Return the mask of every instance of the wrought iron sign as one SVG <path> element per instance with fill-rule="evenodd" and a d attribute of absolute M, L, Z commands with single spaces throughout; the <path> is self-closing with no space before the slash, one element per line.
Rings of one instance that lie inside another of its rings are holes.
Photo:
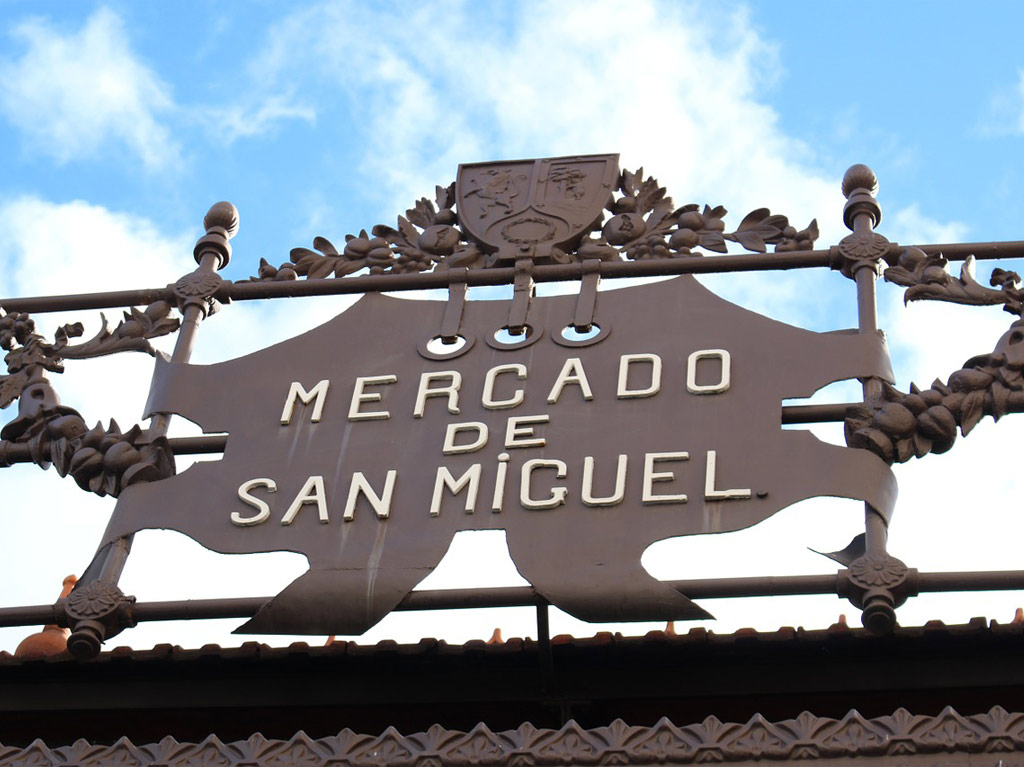
<path fill-rule="evenodd" d="M 828 250 L 815 249 L 816 221 L 801 229 L 765 208 L 751 212 L 730 232 L 723 207 L 676 206 L 654 179 L 619 170 L 616 154 L 463 165 L 455 183 L 416 203 L 396 224 L 349 236 L 341 250 L 321 236 L 277 267 L 263 260 L 255 277 L 235 283 L 221 279 L 239 217 L 228 202 L 211 207 L 194 253 L 199 268 L 166 288 L 84 296 L 3 299 L 0 332 L 8 373 L 0 378 L 0 408 L 18 402 L 18 415 L 0 431 L 0 466 L 29 461 L 72 477 L 84 490 L 118 499 L 97 555 L 71 594 L 51 607 L 0 608 L 0 626 L 53 621 L 74 629 L 69 647 L 81 657 L 97 653 L 102 641 L 138 620 L 221 615 L 250 617 L 241 632 L 360 634 L 393 610 L 490 604 L 552 604 L 590 622 L 711 617 L 697 599 L 778 593 L 839 593 L 863 609 L 864 624 L 877 633 L 892 629 L 895 607 L 917 592 L 949 587 L 950 574 L 920 574 L 886 552 L 885 533 L 897 496 L 891 464 L 947 450 L 981 419 L 1024 409 L 1024 295 L 1017 274 L 996 269 L 989 289 L 973 280 L 972 260 L 1024 254 L 1022 243 L 902 247 L 874 232 L 881 218 L 872 171 L 856 165 L 844 177 L 846 238 Z M 865 502 L 865 533 L 835 557 L 844 567 L 837 575 L 665 583 L 652 578 L 639 564 L 644 548 L 667 537 L 740 530 L 802 499 L 827 495 Z M 306 555 L 311 569 L 275 597 L 138 605 L 116 587 L 134 532 L 150 528 L 175 529 L 224 554 L 289 550 Z M 874 315 L 877 276 L 906 288 L 906 299 L 999 305 L 1018 318 L 993 348 L 925 391 L 898 392 Z M 859 328 L 819 334 L 779 323 L 726 302 L 695 281 L 694 273 L 812 267 L 837 269 L 856 283 Z M 208 366 L 188 364 L 195 333 L 205 316 L 230 301 L 330 293 L 364 293 L 352 307 L 320 328 L 248 356 Z M 155 354 L 148 339 L 178 332 L 174 355 L 157 359 L 144 426 L 89 425 L 77 411 L 60 403 L 50 378 L 66 361 L 131 350 Z M 514 563 L 533 587 L 448 593 L 411 591 L 443 557 L 455 531 L 503 528 Z M 83 325 L 65 325 L 51 343 L 36 332 L 30 312 L 132 305 L 121 322 L 81 344 Z M 783 398 L 806 397 L 828 383 L 854 377 L 864 382 L 862 403 L 779 408 Z M 829 445 L 781 423 L 845 421 L 848 448 Z M 960 573 L 953 580 L 960 589 L 1022 587 L 1024 573 Z M 169 440 L 166 428 L 177 413 L 218 437 Z M 678 274 L 673 280 L 598 292 L 600 278 Z M 508 302 L 466 300 L 469 286 L 513 284 Z M 537 281 L 579 280 L 576 296 L 535 297 Z M 446 286 L 448 301 L 404 300 L 381 292 Z M 176 472 L 174 454 L 222 451 L 223 458 Z M 966 261 L 958 279 L 947 270 L 951 258 Z M 729 242 L 747 253 L 722 256 Z"/>

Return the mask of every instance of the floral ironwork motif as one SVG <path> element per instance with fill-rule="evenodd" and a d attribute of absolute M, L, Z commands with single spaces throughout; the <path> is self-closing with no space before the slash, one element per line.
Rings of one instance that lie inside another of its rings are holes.
<path fill-rule="evenodd" d="M 153 355 L 157 353 L 147 340 L 173 333 L 179 326 L 179 320 L 169 317 L 172 307 L 166 301 L 157 301 L 142 311 L 132 308 L 125 312 L 122 320 L 112 331 L 105 316 L 101 314 L 101 327 L 97 334 L 84 343 L 70 344 L 71 339 L 80 337 L 85 333 L 82 323 L 65 324 L 56 331 L 54 343 L 47 343 L 43 337 L 35 331 L 35 323 L 28 314 L 16 312 L 0 316 L 0 345 L 7 353 L 5 357 L 8 375 L 0 376 L 0 408 L 6 407 L 18 397 L 30 380 L 35 380 L 45 371 L 57 373 L 63 372 L 62 360 L 94 358 L 124 351 L 138 351 Z"/>
<path fill-rule="evenodd" d="M 67 598 L 66 612 L 69 616 L 78 619 L 94 619 L 106 616 L 117 610 L 126 598 L 118 587 L 109 583 L 97 581 L 93 581 L 75 589 Z"/>
<path fill-rule="evenodd" d="M 688 204 L 676 209 L 662 186 L 652 177 L 644 178 L 642 167 L 635 172 L 623 171 L 619 175 L 615 191 L 605 208 L 609 216 L 601 218 L 570 250 L 553 249 L 550 260 L 562 264 L 590 259 L 613 260 L 639 260 L 703 255 L 700 251 L 727 252 L 727 242 L 734 242 L 749 251 L 765 253 L 770 245 L 778 252 L 809 250 L 819 235 L 816 220 L 800 231 L 789 223 L 788 217 L 771 213 L 767 208 L 756 209 L 743 218 L 734 231 L 726 232 L 726 208 Z M 276 267 L 263 259 L 253 281 L 279 281 L 303 277 L 311 279 L 346 276 L 366 268 L 371 274 L 409 273 L 456 267 L 483 268 L 499 265 L 496 255 L 470 239 L 460 227 L 456 204 L 455 184 L 436 188 L 435 201 L 422 198 L 399 218 L 396 226 L 378 225 L 355 236 L 349 234 L 341 252 L 325 237 L 314 238 L 312 250 L 302 247 L 291 250 L 290 261 Z M 510 232 L 509 242 L 525 237 Z M 546 219 L 536 219 L 536 226 L 547 225 Z M 517 219 L 517 225 L 534 219 Z"/>
<path fill-rule="evenodd" d="M 552 767 L 578 763 L 592 765 L 657 764 L 799 760 L 830 760 L 855 757 L 896 757 L 941 753 L 946 764 L 954 754 L 996 754 L 1024 751 L 1024 713 L 1009 713 L 997 706 L 986 713 L 964 716 L 948 706 L 936 716 L 914 715 L 902 708 L 891 715 L 867 719 L 854 710 L 841 719 L 821 717 L 805 712 L 796 718 L 772 723 L 758 714 L 746 723 L 724 723 L 712 716 L 697 724 L 678 726 L 664 718 L 651 727 L 628 725 L 618 719 L 606 727 L 584 729 L 572 720 L 558 730 L 536 728 L 527 723 L 517 729 L 495 733 L 481 723 L 469 732 L 450 731 L 435 725 L 426 732 L 405 736 L 392 727 L 376 737 L 345 729 L 335 736 L 313 739 L 300 732 L 288 740 L 268 739 L 257 733 L 246 740 L 225 743 L 212 734 L 199 743 L 182 743 L 169 736 L 154 744 L 136 745 L 124 737 L 111 745 L 93 745 L 81 739 L 70 745 L 51 748 L 38 739 L 24 749 L 0 746 L 0 767 L 14 767 L 29 764 L 70 764 L 187 767 L 206 765 L 213 767 L 278 767 L 285 764 L 344 764 L 353 767 L 381 767 L 387 765 L 446 767 Z"/>
<path fill-rule="evenodd" d="M 857 585 L 867 588 L 883 587 L 890 588 L 903 582 L 906 578 L 909 570 L 903 562 L 891 556 L 865 555 L 851 562 L 849 567 L 850 577 Z"/>
<path fill-rule="evenodd" d="M 63 360 L 91 358 L 126 351 L 139 351 L 156 355 L 148 339 L 165 335 L 178 329 L 179 321 L 169 317 L 171 305 L 160 300 L 143 311 L 133 308 L 125 312 L 123 320 L 111 331 L 105 316 L 100 330 L 92 339 L 80 344 L 71 344 L 70 339 L 82 336 L 85 328 L 79 323 L 64 325 L 56 331 L 54 343 L 48 343 L 35 329 L 34 321 L 25 313 L 12 313 L 0 317 L 0 346 L 7 351 L 5 358 L 8 374 L 0 377 L 0 409 L 19 399 L 19 415 L 0 431 L 0 437 L 7 445 L 16 444 L 27 450 L 32 461 L 43 468 L 53 465 L 61 476 L 71 475 L 82 488 L 101 495 L 118 495 L 122 489 L 138 482 L 150 481 L 174 475 L 173 455 L 166 437 L 148 440 L 139 425 L 123 433 L 114 420 L 104 429 L 100 423 L 90 430 L 77 410 L 62 405 L 45 373 L 63 373 Z"/>
<path fill-rule="evenodd" d="M 941 253 L 929 255 L 920 249 L 911 247 L 902 251 L 897 265 L 884 270 L 885 280 L 907 288 L 904 295 L 905 302 L 920 300 L 937 300 L 968 305 L 1003 305 L 1005 311 L 1020 317 L 1024 311 L 1024 291 L 1021 287 L 1021 277 L 1015 272 L 997 268 L 992 271 L 990 279 L 991 288 L 987 288 L 977 282 L 974 276 L 974 257 L 968 257 L 962 265 L 959 278 L 954 277 L 949 271 L 949 262 Z"/>
<path fill-rule="evenodd" d="M 968 360 L 962 369 L 951 374 L 946 383 L 936 379 L 928 389 L 922 390 L 912 383 L 908 393 L 904 393 L 887 384 L 883 385 L 883 402 L 851 408 L 845 421 L 846 442 L 849 446 L 869 449 L 888 463 L 902 462 L 931 453 L 944 453 L 954 445 L 958 429 L 964 437 L 971 432 L 983 416 L 990 415 L 996 420 L 1009 413 L 1024 412 L 1024 320 L 1017 320 L 1000 339 L 991 353 L 980 355 Z"/>
<path fill-rule="evenodd" d="M 890 247 L 890 242 L 883 236 L 875 232 L 858 232 L 848 235 L 841 240 L 835 250 L 840 260 L 840 271 L 851 279 L 860 268 L 871 268 L 876 274 L 880 274 L 881 259 L 886 255 Z"/>

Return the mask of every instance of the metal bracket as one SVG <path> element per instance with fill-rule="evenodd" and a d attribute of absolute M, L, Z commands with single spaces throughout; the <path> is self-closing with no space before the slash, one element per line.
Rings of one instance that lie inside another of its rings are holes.
<path fill-rule="evenodd" d="M 455 343 L 459 335 L 468 292 L 467 280 L 469 271 L 467 267 L 458 267 L 450 270 L 448 290 L 449 296 L 443 317 L 440 334 L 441 341 L 446 344 Z"/>
<path fill-rule="evenodd" d="M 574 329 L 580 333 L 586 333 L 590 331 L 594 322 L 598 287 L 600 280 L 601 261 L 597 259 L 588 259 L 583 262 L 582 269 L 581 286 L 577 301 L 573 322 Z"/>
<path fill-rule="evenodd" d="M 514 293 L 508 316 L 507 325 L 508 332 L 513 335 L 520 335 L 526 332 L 527 318 L 530 302 L 535 292 L 535 284 L 532 278 L 533 260 L 528 258 L 521 258 L 515 262 Z"/>
<path fill-rule="evenodd" d="M 862 610 L 862 624 L 873 634 L 880 635 L 889 633 L 896 625 L 895 608 L 900 606 L 910 597 L 920 594 L 918 570 L 908 567 L 900 560 L 884 552 L 880 554 L 867 553 L 851 562 L 848 569 L 840 571 L 837 580 L 837 594 Z"/>
<path fill-rule="evenodd" d="M 124 629 L 135 625 L 133 613 L 135 597 L 125 595 L 114 583 L 96 580 L 75 588 L 65 601 L 64 607 L 67 625 L 73 629 L 68 641 L 68 651 L 77 658 L 88 659 L 97 655 L 104 640 L 119 633 Z"/>

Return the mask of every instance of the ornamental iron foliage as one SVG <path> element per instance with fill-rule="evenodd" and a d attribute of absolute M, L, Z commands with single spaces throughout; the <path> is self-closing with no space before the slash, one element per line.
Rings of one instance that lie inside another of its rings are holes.
<path fill-rule="evenodd" d="M 846 441 L 849 446 L 869 449 L 888 463 L 902 462 L 931 453 L 944 453 L 954 445 L 958 430 L 966 437 L 985 414 L 997 421 L 1007 413 L 1024 412 L 1024 321 L 1019 318 L 999 340 L 991 353 L 974 356 L 944 382 L 937 379 L 925 391 L 912 384 L 907 394 L 887 384 L 883 385 L 881 401 L 850 409 L 845 423 Z M 883 275 L 887 281 L 906 287 L 905 301 L 936 300 L 969 305 L 1003 305 L 1004 310 L 1020 318 L 1024 307 L 1024 292 L 1018 273 L 996 268 L 989 279 L 992 289 L 980 285 L 974 278 L 972 257 L 965 261 L 958 279 L 948 272 L 948 261 L 940 254 L 928 255 L 918 248 L 906 248 L 900 257 L 897 266 L 886 269 Z"/>
<path fill-rule="evenodd" d="M 100 423 L 90 430 L 77 410 L 62 405 L 45 373 L 63 373 L 64 359 L 86 359 L 127 351 L 138 351 L 153 355 L 157 353 L 148 340 L 177 331 L 180 321 L 170 317 L 171 304 L 159 300 L 143 310 L 132 308 L 125 312 L 123 320 L 112 331 L 104 316 L 99 333 L 85 343 L 71 344 L 70 340 L 84 335 L 84 326 L 80 323 L 62 325 L 56 332 L 54 343 L 49 343 L 36 331 L 34 320 L 26 313 L 11 313 L 0 316 L 0 347 L 7 351 L 5 358 L 8 374 L 0 376 L 0 409 L 19 399 L 19 415 L 0 431 L 0 437 L 9 444 L 26 448 L 31 460 L 44 469 L 53 465 L 60 476 L 71 475 L 82 488 L 100 495 L 117 496 L 123 488 L 138 482 L 153 481 L 174 474 L 174 459 L 166 438 L 147 439 L 140 425 L 123 432 L 113 419 L 105 429 Z"/>
<path fill-rule="evenodd" d="M 949 271 L 949 261 L 940 253 L 929 255 L 919 248 L 911 247 L 903 250 L 896 266 L 884 270 L 884 278 L 888 281 L 907 288 L 904 295 L 905 303 L 918 300 L 935 300 L 974 306 L 993 305 L 1003 305 L 1005 311 L 1020 317 L 1024 308 L 1024 292 L 1021 288 L 1021 278 L 1016 272 L 995 268 L 990 276 L 990 289 L 978 283 L 974 276 L 975 259 L 969 256 L 962 265 L 959 278 L 954 277 Z"/>
<path fill-rule="evenodd" d="M 244 740 L 225 743 L 212 734 L 199 743 L 182 743 L 169 736 L 156 743 L 137 745 L 123 737 L 111 745 L 95 745 L 81 739 L 70 745 L 51 748 L 39 739 L 22 749 L 0 745 L 0 766 L 75 764 L 96 767 L 119 765 L 189 767 L 199 764 L 221 767 L 342 764 L 354 767 L 560 767 L 564 765 L 689 764 L 729 762 L 905 757 L 943 754 L 944 764 L 955 754 L 1008 754 L 1024 750 L 1024 714 L 1010 713 L 997 706 L 986 713 L 964 716 L 948 706 L 936 716 L 915 715 L 902 708 L 890 715 L 867 719 L 853 709 L 841 719 L 819 717 L 805 711 L 795 718 L 772 723 L 758 714 L 744 724 L 722 722 L 712 715 L 696 725 L 677 726 L 665 717 L 652 726 L 631 726 L 618 719 L 603 728 L 583 729 L 572 719 L 559 729 L 539 729 L 526 722 L 515 730 L 494 732 L 481 722 L 468 732 L 452 731 L 435 724 L 424 732 L 404 736 L 391 726 L 378 736 L 356 733 L 346 728 L 336 735 L 314 739 L 300 731 L 287 740 L 268 739 L 257 733 Z"/>
<path fill-rule="evenodd" d="M 592 277 L 577 304 L 575 326 L 590 328 L 600 262 L 668 260 L 728 252 L 730 242 L 749 252 L 744 264 L 764 265 L 752 254 L 810 251 L 819 235 L 816 219 L 800 230 L 766 208 L 751 211 L 729 232 L 724 207 L 692 204 L 676 207 L 663 186 L 642 171 L 619 171 L 617 154 L 460 165 L 458 180 L 415 202 L 393 227 L 381 224 L 347 237 L 340 248 L 324 237 L 315 237 L 312 248 L 293 248 L 289 261 L 276 267 L 262 258 L 257 275 L 246 282 L 340 279 L 361 272 L 382 276 L 438 271 L 450 285 L 467 282 L 465 270 L 515 266 L 516 293 L 508 327 L 525 327 L 532 265 L 583 263 L 582 274 Z M 743 726 L 713 719 L 681 729 L 664 720 L 654 728 L 630 728 L 620 722 L 598 730 L 583 730 L 571 722 L 559 731 L 539 731 L 526 724 L 514 733 L 494 734 L 482 726 L 467 734 L 435 730 L 406 738 L 390 729 L 378 738 L 343 733 L 331 744 L 299 736 L 285 744 L 256 737 L 228 747 L 213 738 L 196 747 L 176 746 L 173 752 L 216 764 L 342 761 L 350 765 L 533 764 L 733 761 L 768 758 L 827 758 L 869 753 L 893 755 L 927 752 L 929 742 L 953 751 L 951 733 L 960 732 L 976 746 L 986 741 L 982 726 L 949 710 L 940 715 L 941 729 L 918 738 L 931 720 L 901 712 L 869 723 L 854 712 L 841 722 L 805 716 L 775 725 L 757 717 Z M 229 240 L 238 228 L 237 211 L 227 202 L 210 209 L 194 253 L 199 268 L 171 285 L 146 309 L 130 308 L 113 330 L 104 316 L 99 332 L 86 342 L 72 343 L 85 334 L 82 323 L 62 325 L 49 343 L 26 312 L 0 313 L 0 346 L 6 353 L 7 374 L 0 376 L 0 409 L 19 399 L 18 416 L 0 431 L 0 466 L 27 460 L 73 478 L 84 490 L 115 497 L 132 484 L 163 480 L 175 474 L 173 451 L 164 433 L 170 408 L 147 431 L 137 424 L 124 432 L 115 421 L 89 429 L 78 411 L 62 405 L 46 374 L 63 372 L 63 362 L 133 350 L 156 354 L 148 340 L 177 331 L 181 323 L 170 316 L 175 303 L 190 334 L 197 320 L 231 300 L 232 285 L 216 274 L 231 258 Z M 865 166 L 853 166 L 844 177 L 844 222 L 853 231 L 828 253 L 830 266 L 857 280 L 860 308 L 867 313 L 865 268 L 906 289 L 904 301 L 935 300 L 971 305 L 1000 305 L 1017 318 L 991 352 L 970 359 L 947 379 L 904 393 L 874 377 L 867 381 L 865 402 L 846 408 L 846 444 L 870 451 L 889 464 L 950 450 L 958 433 L 967 436 L 983 416 L 1024 411 L 1024 294 L 1018 273 L 995 268 L 987 288 L 975 280 L 971 256 L 955 278 L 943 254 L 895 245 L 872 229 L 881 221 L 874 174 Z M 851 602 L 877 618 L 883 596 L 892 626 L 892 606 L 905 600 L 917 572 L 884 553 L 862 550 L 847 571 Z M 124 627 L 115 613 L 127 603 L 115 586 L 80 583 L 68 604 L 82 620 L 105 616 L 94 644 Z M 465 312 L 464 289 L 445 311 L 443 339 L 456 335 Z M 135 758 L 175 765 L 178 756 L 149 757 L 124 740 L 113 747 Z M 300 294 L 303 288 L 282 285 L 238 293 Z M 1023 747 L 1024 735 L 1001 735 L 991 743 Z M 7 767 L 10 752 L 0 747 L 0 767 Z M 875 326 L 861 323 L 862 339 Z M 675 266 L 662 271 L 705 271 Z M 1024 732 L 1019 714 L 1013 725 Z"/>
<path fill-rule="evenodd" d="M 606 261 L 701 256 L 703 251 L 726 253 L 728 240 L 750 251 L 765 253 L 770 244 L 777 253 L 810 250 L 819 235 L 816 219 L 801 231 L 790 224 L 788 218 L 760 207 L 746 215 L 734 231 L 726 232 L 726 208 L 688 204 L 676 209 L 666 191 L 652 176 L 644 179 L 642 167 L 635 172 L 620 172 L 613 192 L 604 207 L 604 213 L 568 249 L 556 248 L 541 262 L 568 263 L 594 259 Z M 356 236 L 348 235 L 341 251 L 325 237 L 315 237 L 312 250 L 301 247 L 291 250 L 290 261 L 275 267 L 263 258 L 254 281 L 273 281 L 343 277 L 365 269 L 372 274 L 398 274 L 460 267 L 485 268 L 501 265 L 493 247 L 468 235 L 460 224 L 456 203 L 456 183 L 436 188 L 434 201 L 422 198 L 398 218 L 396 227 L 380 224 Z M 542 227 L 548 223 L 544 218 L 521 218 L 515 224 L 532 223 Z M 505 239 L 515 242 L 514 234 L 508 233 Z"/>

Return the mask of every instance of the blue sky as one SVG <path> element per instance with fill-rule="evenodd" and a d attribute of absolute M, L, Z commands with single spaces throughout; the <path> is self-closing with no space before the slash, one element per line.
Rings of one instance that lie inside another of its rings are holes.
<path fill-rule="evenodd" d="M 453 177 L 459 162 L 611 152 L 660 179 L 677 203 L 724 204 L 734 224 L 747 211 L 764 205 L 802 225 L 817 217 L 824 247 L 842 238 L 840 179 L 849 164 L 867 162 L 880 176 L 884 234 L 898 243 L 1020 239 L 1024 146 L 1024 58 L 1018 42 L 1024 11 L 1018 3 L 990 1 L 969 11 L 954 3 L 505 3 L 39 3 L 0 0 L 0 295 L 28 295 L 162 285 L 191 269 L 191 248 L 209 204 L 227 198 L 239 207 L 242 223 L 227 278 L 254 275 L 260 258 L 283 263 L 290 249 L 385 223 Z M 1021 512 L 1013 453 L 1018 424 L 1013 416 L 995 427 L 983 426 L 951 454 L 898 468 L 902 490 L 891 550 L 920 569 L 1017 568 L 1010 543 Z M 83 568 L 109 514 L 110 501 L 88 498 L 51 472 L 21 466 L 3 471 L 0 604 L 50 602 L 64 574 Z M 761 526 L 748 544 L 724 541 L 683 541 L 659 575 L 677 577 L 830 570 L 827 561 L 804 554 L 804 546 L 840 548 L 857 529 L 857 513 L 804 504 Z M 969 356 L 989 350 L 1009 321 L 998 309 L 902 308 L 899 290 L 882 286 L 879 304 L 901 386 L 947 376 Z M 142 599 L 272 593 L 305 568 L 289 554 L 248 565 L 213 563 L 191 543 L 142 535 L 124 583 Z M 854 324 L 852 285 L 835 273 L 709 279 L 724 296 L 782 319 L 819 330 Z M 308 329 L 345 307 L 341 299 L 229 307 L 203 327 L 195 359 L 208 363 Z M 150 365 L 146 359 L 75 364 L 57 388 L 89 420 L 114 416 L 123 424 L 139 419 Z M 824 598 L 712 607 L 724 619 L 708 627 L 826 625 L 851 606 Z M 905 622 L 937 617 L 955 621 L 978 614 L 1007 620 L 1024 595 L 924 598 L 899 613 Z M 496 624 L 515 634 L 532 631 L 524 617 L 506 611 L 463 624 L 436 616 L 385 625 L 382 635 L 486 636 Z M 227 641 L 222 623 L 200 627 L 150 627 L 118 640 L 132 643 Z M 470 554 L 442 585 L 512 577 L 507 569 L 481 575 Z M 173 583 L 185 560 L 203 584 Z M 977 537 L 965 540 L 957 529 L 969 507 Z M 0 629 L 0 649 L 25 632 Z M 591 628 L 565 622 L 566 630 L 586 634 Z"/>

